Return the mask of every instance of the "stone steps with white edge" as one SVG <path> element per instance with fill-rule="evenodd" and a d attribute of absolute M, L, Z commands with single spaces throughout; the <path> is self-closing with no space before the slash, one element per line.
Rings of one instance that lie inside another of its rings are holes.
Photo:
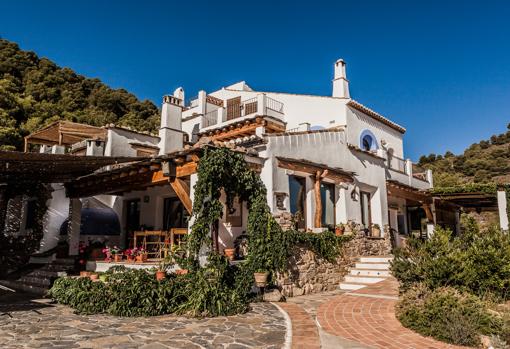
<path fill-rule="evenodd" d="M 393 257 L 374 257 L 368 256 L 370 257 L 361 257 L 357 260 L 361 263 L 388 263 L 393 260 Z"/>
<path fill-rule="evenodd" d="M 339 288 L 342 290 L 351 290 L 349 291 L 357 290 L 361 289 L 367 286 L 367 284 L 353 283 L 349 283 L 341 282 Z"/>
<path fill-rule="evenodd" d="M 386 277 L 390 276 L 390 271 L 388 270 L 383 270 L 363 269 L 359 269 L 353 268 L 352 270 L 351 268 L 349 274 L 355 276 L 375 276 Z"/>
<path fill-rule="evenodd" d="M 364 263 L 359 262 L 355 263 L 355 268 L 358 269 L 362 269 L 381 270 L 389 270 L 390 267 L 389 263 Z"/>
<path fill-rule="evenodd" d="M 344 278 L 344 282 L 349 283 L 371 284 L 377 283 L 377 282 L 385 280 L 385 277 L 364 276 L 358 276 L 346 275 Z"/>
<path fill-rule="evenodd" d="M 352 291 L 361 289 L 371 284 L 374 284 L 381 281 L 390 276 L 390 262 L 393 257 L 383 256 L 371 256 L 369 257 L 359 257 L 357 262 L 355 264 L 355 268 L 351 268 L 339 286 L 340 290 Z"/>

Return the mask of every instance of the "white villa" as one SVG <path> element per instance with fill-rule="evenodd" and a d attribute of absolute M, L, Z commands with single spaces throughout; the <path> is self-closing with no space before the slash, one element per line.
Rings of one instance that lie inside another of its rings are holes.
<path fill-rule="evenodd" d="M 433 186 L 431 171 L 419 171 L 404 155 L 403 140 L 406 129 L 351 98 L 344 60 L 335 62 L 331 96 L 304 95 L 280 92 L 256 91 L 243 81 L 212 92 L 199 91 L 198 96 L 185 103 L 184 89 L 178 88 L 171 96 L 164 96 L 159 137 L 111 125 L 101 128 L 64 122 L 55 123 L 26 137 L 27 151 L 30 144 L 40 145 L 38 152 L 112 157 L 145 157 L 125 165 L 111 166 L 66 184 L 53 184 L 52 198 L 45 222 L 45 233 L 41 246 L 41 253 L 54 248 L 62 235 L 69 234 L 70 256 L 77 253 L 79 241 L 100 240 L 126 248 L 132 246 L 135 231 L 167 231 L 173 228 L 187 228 L 193 197 L 193 186 L 196 180 L 197 145 L 213 142 L 217 145 L 243 147 L 247 160 L 255 164 L 268 191 L 268 204 L 275 215 L 287 212 L 293 215 L 296 228 L 317 232 L 340 223 L 354 222 L 363 225 L 369 233 L 372 226 L 380 227 L 383 236 L 392 230 L 401 234 L 430 234 L 434 223 L 455 224 L 455 214 L 441 214 L 424 192 Z M 231 248 L 235 239 L 245 231 L 247 222 L 246 206 L 232 214 L 227 213 L 219 223 L 218 249 Z M 18 209 L 27 211 L 27 203 L 19 203 Z M 25 223 L 23 219 L 16 227 L 21 232 Z"/>

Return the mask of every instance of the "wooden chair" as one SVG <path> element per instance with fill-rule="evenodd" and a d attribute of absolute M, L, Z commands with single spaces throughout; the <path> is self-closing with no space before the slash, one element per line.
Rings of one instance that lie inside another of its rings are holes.
<path fill-rule="evenodd" d="M 172 249 L 174 245 L 180 246 L 182 242 L 182 236 L 187 235 L 188 233 L 188 229 L 186 228 L 171 228 L 170 233 L 170 246 Z"/>

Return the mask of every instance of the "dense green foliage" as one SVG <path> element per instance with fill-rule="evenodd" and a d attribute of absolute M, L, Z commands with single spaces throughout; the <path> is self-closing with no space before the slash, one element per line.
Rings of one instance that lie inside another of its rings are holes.
<path fill-rule="evenodd" d="M 487 303 L 482 301 L 477 297 L 468 293 L 463 293 L 451 287 L 442 287 L 432 290 L 424 285 L 418 284 L 406 292 L 396 308 L 396 315 L 403 325 L 426 336 L 431 336 L 439 340 L 460 345 L 476 346 L 480 344 L 480 334 L 489 335 L 501 335 L 504 324 L 502 317 L 493 312 L 489 311 Z"/>
<path fill-rule="evenodd" d="M 421 157 L 418 164 L 420 167 L 432 169 L 434 174 L 434 185 L 437 187 L 450 187 L 472 182 L 481 183 L 488 183 L 500 179 L 506 182 L 510 182 L 510 123 L 507 132 L 499 135 L 494 135 L 488 140 L 484 140 L 478 143 L 473 144 L 465 150 L 463 154 L 459 155 L 455 155 L 448 151 L 443 155 L 429 154 L 431 155 Z"/>
<path fill-rule="evenodd" d="M 0 149 L 21 149 L 23 136 L 55 120 L 64 119 L 97 126 L 102 126 L 108 123 L 114 123 L 147 131 L 155 130 L 158 122 L 158 108 L 148 100 L 141 102 L 132 94 L 123 89 L 111 89 L 98 79 L 90 79 L 77 74 L 69 68 L 62 68 L 46 58 L 40 58 L 33 52 L 22 50 L 14 43 L 0 38 Z"/>
<path fill-rule="evenodd" d="M 498 340 L 505 341 L 510 338 L 509 314 L 505 311 L 500 313 L 487 309 L 495 303 L 510 300 L 510 238 L 508 234 L 494 227 L 481 231 L 473 217 L 463 215 L 461 234 L 455 235 L 446 230 L 437 227 L 430 239 L 423 241 L 418 239 L 410 238 L 405 248 L 397 249 L 391 266 L 392 274 L 398 279 L 403 297 L 397 308 L 397 315 L 402 324 L 422 334 L 432 336 L 440 340 L 457 344 L 477 345 L 481 334 L 493 334 L 499 336 Z"/>
<path fill-rule="evenodd" d="M 124 316 L 154 315 L 168 313 L 175 313 L 193 316 L 214 316 L 238 314 L 247 311 L 254 282 L 253 273 L 259 271 L 268 272 L 273 282 L 277 272 L 284 270 L 295 245 L 304 245 L 311 249 L 319 256 L 329 261 L 335 261 L 342 252 L 342 243 L 350 237 L 337 237 L 331 232 L 316 234 L 282 230 L 270 212 L 266 199 L 266 190 L 260 178 L 245 162 L 244 155 L 225 148 L 207 147 L 198 165 L 198 180 L 195 186 L 193 214 L 194 222 L 186 243 L 188 255 L 184 258 L 175 257 L 180 266 L 188 269 L 189 273 L 185 275 L 173 275 L 161 282 L 156 281 L 152 273 L 145 271 L 112 270 L 104 286 L 93 286 L 88 280 L 66 279 L 58 281 L 51 290 L 51 296 L 60 303 L 67 304 L 84 313 L 105 313 Z M 230 265 L 225 257 L 213 251 L 208 251 L 207 263 L 202 266 L 199 259 L 200 253 L 211 246 L 211 227 L 223 214 L 224 206 L 221 199 L 223 192 L 226 198 L 226 209 L 230 208 L 236 196 L 249 204 L 248 230 L 248 259 L 237 265 Z M 82 302 L 90 302 L 98 296 L 109 300 L 98 305 L 82 304 Z"/>
<path fill-rule="evenodd" d="M 408 248 L 396 250 L 391 272 L 399 280 L 402 290 L 407 290 L 417 283 L 422 283 L 432 289 L 448 286 L 483 297 L 489 296 L 503 300 L 510 299 L 510 236 L 499 229 L 493 228 L 481 231 L 472 217 L 463 217 L 463 232 L 457 237 L 448 230 L 437 228 L 430 239 L 423 241 L 411 237 L 408 241 Z"/>

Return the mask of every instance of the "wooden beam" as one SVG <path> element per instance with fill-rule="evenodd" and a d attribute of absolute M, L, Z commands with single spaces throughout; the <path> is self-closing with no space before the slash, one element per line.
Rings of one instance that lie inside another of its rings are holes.
<path fill-rule="evenodd" d="M 321 180 L 322 176 L 325 171 L 317 171 L 314 178 L 315 182 L 314 184 L 315 204 L 315 209 L 314 226 L 317 228 L 321 228 L 322 224 L 322 205 L 320 189 L 321 189 Z"/>
<path fill-rule="evenodd" d="M 172 188 L 173 189 L 185 208 L 188 212 L 190 215 L 192 212 L 192 203 L 189 195 L 190 191 L 189 186 L 183 180 L 179 178 L 175 178 L 174 180 L 170 181 L 170 184 Z"/>
<path fill-rule="evenodd" d="M 429 224 L 430 223 L 434 223 L 434 219 L 433 214 L 431 209 L 431 205 L 427 204 L 423 204 L 422 206 L 426 214 L 426 216 Z"/>

